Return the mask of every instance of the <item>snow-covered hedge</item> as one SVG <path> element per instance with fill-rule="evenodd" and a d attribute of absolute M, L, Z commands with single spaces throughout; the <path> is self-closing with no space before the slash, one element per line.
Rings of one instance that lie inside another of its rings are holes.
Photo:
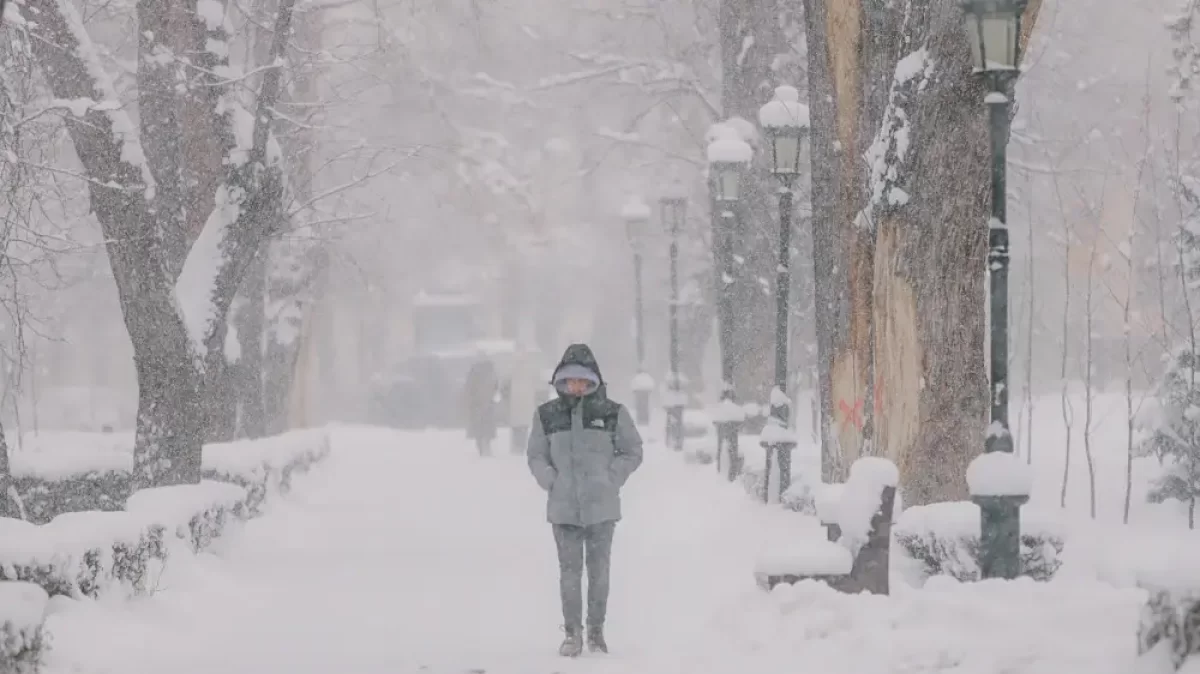
<path fill-rule="evenodd" d="M 35 584 L 22 582 L 0 582 L 0 672 L 7 674 L 33 674 L 40 665 L 45 646 L 43 623 L 48 601 L 47 593 Z"/>
<path fill-rule="evenodd" d="M 1147 674 L 1165 674 L 1184 670 L 1186 663 L 1187 671 L 1200 670 L 1200 581 L 1193 581 L 1192 589 L 1149 587 L 1150 595 L 1139 620 L 1138 649 L 1142 665 L 1140 672 Z"/>
<path fill-rule="evenodd" d="M 1147 600 L 1141 611 L 1138 628 L 1138 674 L 1163 674 L 1200 671 L 1200 574 L 1196 573 L 1200 565 L 1200 548 L 1195 541 L 1181 537 L 1155 550 L 1154 559 L 1136 571 L 1137 586 L 1147 592 Z"/>
<path fill-rule="evenodd" d="M 24 519 L 39 524 L 46 524 L 62 513 L 93 511 L 121 511 L 131 491 L 132 445 L 119 435 L 95 434 L 92 446 L 77 438 L 71 445 L 60 449 L 47 448 L 36 452 L 16 452 L 12 456 L 13 483 L 20 498 L 20 512 L 0 512 L 4 516 Z M 322 430 L 303 430 L 251 441 L 240 441 L 204 445 L 202 457 L 203 479 L 231 482 L 245 487 L 249 494 L 249 508 L 256 510 L 270 489 L 287 488 L 293 473 L 320 459 L 329 449 Z"/>
<path fill-rule="evenodd" d="M 48 595 L 97 596 L 103 589 L 119 586 L 134 594 L 148 591 L 153 569 L 175 550 L 197 552 L 207 547 L 230 522 L 259 515 L 264 501 L 270 494 L 287 490 L 295 474 L 306 470 L 329 454 L 329 438 L 325 431 L 304 431 L 260 440 L 205 447 L 205 475 L 223 479 L 206 479 L 199 484 L 141 490 L 127 499 L 122 510 L 61 513 L 44 525 L 11 518 L 0 518 L 0 581 L 28 581 L 41 587 Z"/>
<path fill-rule="evenodd" d="M 920 564 L 925 577 L 946 575 L 963 582 L 979 580 L 981 576 L 979 565 L 980 541 L 980 513 L 977 504 L 967 501 L 910 507 L 899 516 L 894 529 L 894 539 L 906 555 Z M 1020 513 L 1021 547 L 1021 575 L 1037 580 L 1049 580 L 1061 568 L 1065 538 L 1061 524 L 1053 514 L 1023 506 Z"/>

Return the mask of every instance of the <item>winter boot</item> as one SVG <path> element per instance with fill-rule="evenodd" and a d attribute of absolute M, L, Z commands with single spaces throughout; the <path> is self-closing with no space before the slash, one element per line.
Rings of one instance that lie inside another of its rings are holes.
<path fill-rule="evenodd" d="M 604 636 L 602 626 L 590 626 L 587 631 L 587 643 L 589 651 L 594 652 L 608 653 L 608 648 Z"/>
<path fill-rule="evenodd" d="M 566 636 L 561 645 L 559 650 L 559 654 L 564 657 L 577 657 L 582 653 L 583 647 L 583 640 L 582 631 L 578 628 L 566 628 Z"/>

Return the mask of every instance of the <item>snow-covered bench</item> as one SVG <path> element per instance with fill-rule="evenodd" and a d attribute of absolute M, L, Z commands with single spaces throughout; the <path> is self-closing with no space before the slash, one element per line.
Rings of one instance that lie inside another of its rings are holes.
<path fill-rule="evenodd" d="M 24 582 L 0 582 L 0 672 L 7 674 L 34 674 L 39 666 L 44 646 L 43 625 L 48 599 L 46 592 L 36 584 Z"/>
<path fill-rule="evenodd" d="M 889 593 L 890 533 L 899 472 L 893 463 L 883 458 L 867 457 L 854 462 L 846 485 L 828 485 L 817 494 L 819 517 L 824 529 L 814 528 L 802 539 L 786 539 L 775 544 L 761 555 L 756 568 L 756 577 L 760 585 L 769 590 L 782 583 L 792 584 L 804 580 L 817 580 L 843 592 Z"/>

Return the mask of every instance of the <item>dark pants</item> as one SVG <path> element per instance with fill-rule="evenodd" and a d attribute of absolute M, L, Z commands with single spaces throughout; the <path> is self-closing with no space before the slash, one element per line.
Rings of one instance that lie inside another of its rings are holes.
<path fill-rule="evenodd" d="M 580 629 L 583 623 L 582 577 L 586 559 L 588 581 L 587 604 L 587 623 L 589 627 L 603 626 L 605 620 L 609 590 L 611 548 L 616 521 L 610 521 L 585 527 L 566 525 L 553 525 L 560 567 L 560 588 L 564 625 L 568 629 Z"/>

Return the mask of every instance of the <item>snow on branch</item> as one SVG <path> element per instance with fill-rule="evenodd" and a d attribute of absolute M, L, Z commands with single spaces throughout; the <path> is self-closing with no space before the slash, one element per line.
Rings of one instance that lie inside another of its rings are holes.
<path fill-rule="evenodd" d="M 141 145 L 137 129 L 120 103 L 113 81 L 102 65 L 99 55 L 71 0 L 25 0 L 22 22 L 31 32 L 30 44 L 55 100 L 73 103 L 69 106 L 76 117 L 67 119 L 68 128 L 76 144 L 77 154 L 90 178 L 100 184 L 112 183 L 124 187 L 138 186 L 144 188 L 144 199 L 154 198 L 155 183 Z"/>
<path fill-rule="evenodd" d="M 590 67 L 583 70 L 542 78 L 534 88 L 535 91 L 564 87 L 594 80 L 612 77 L 615 84 L 635 87 L 652 94 L 688 93 L 693 94 L 715 115 L 720 115 L 720 105 L 693 69 L 683 63 L 670 60 L 631 58 L 623 55 L 598 52 L 575 52 L 570 56 Z"/>
<path fill-rule="evenodd" d="M 260 252 L 264 243 L 277 228 L 282 215 L 282 198 L 284 187 L 281 151 L 271 130 L 282 89 L 284 58 L 297 0 L 280 0 L 268 60 L 278 66 L 265 72 L 256 103 L 256 113 L 252 116 L 239 108 L 219 110 L 232 113 L 234 142 L 228 149 L 227 174 L 217 189 L 214 206 L 199 236 L 189 251 L 175 286 L 175 296 L 192 345 L 202 363 L 211 356 L 223 353 L 225 318 L 246 269 Z"/>
<path fill-rule="evenodd" d="M 924 91 L 933 74 L 934 64 L 925 46 L 899 60 L 896 66 L 887 104 L 879 130 L 865 156 L 868 172 L 868 206 L 858 219 L 860 226 L 873 227 L 873 214 L 876 209 L 886 210 L 902 207 L 908 203 L 909 195 L 902 186 L 905 181 L 903 171 L 909 159 L 913 139 L 911 121 L 917 97 Z"/>

